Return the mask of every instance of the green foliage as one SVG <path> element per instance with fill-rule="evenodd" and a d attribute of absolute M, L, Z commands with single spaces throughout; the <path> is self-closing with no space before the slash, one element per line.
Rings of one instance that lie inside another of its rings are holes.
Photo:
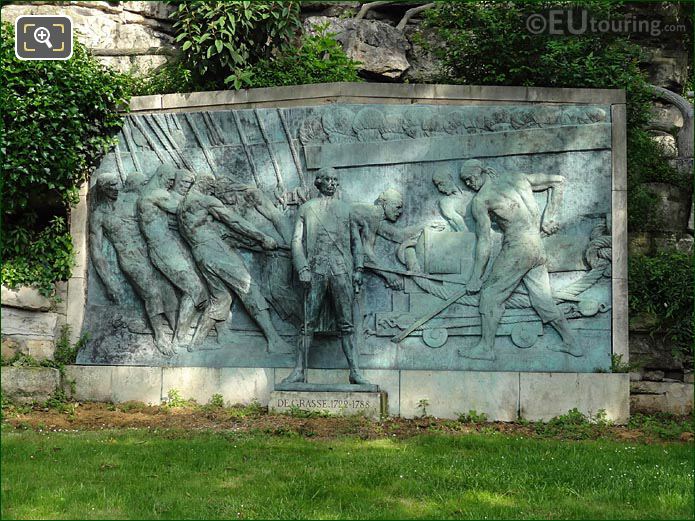
<path fill-rule="evenodd" d="M 57 410 L 61 412 L 66 412 L 70 403 L 70 400 L 64 390 L 59 388 L 54 391 L 49 398 L 45 403 L 45 408 Z"/>
<path fill-rule="evenodd" d="M 638 363 L 630 362 L 623 362 L 623 354 L 611 354 L 611 373 L 628 373 L 639 367 Z"/>
<path fill-rule="evenodd" d="M 589 439 L 599 437 L 608 433 L 611 426 L 612 422 L 607 419 L 606 411 L 602 409 L 598 411 L 596 415 L 591 417 L 586 416 L 574 407 L 565 414 L 553 418 L 547 422 L 535 422 L 534 427 L 535 433 L 542 437 L 555 437 L 567 439 Z"/>
<path fill-rule="evenodd" d="M 488 418 L 487 414 L 483 413 L 479 413 L 473 409 L 468 411 L 468 413 L 463 414 L 459 414 L 458 419 L 459 422 L 463 423 L 478 424 L 487 422 Z"/>
<path fill-rule="evenodd" d="M 329 82 L 357 82 L 361 81 L 358 75 L 359 62 L 350 59 L 341 46 L 327 30 L 327 24 L 316 26 L 314 34 L 303 36 L 297 46 L 286 46 L 271 57 L 259 59 L 255 65 L 249 65 L 235 77 L 234 88 L 268 87 Z M 132 95 L 162 94 L 221 88 L 225 86 L 214 82 L 201 80 L 185 62 L 177 61 L 166 65 L 145 78 L 132 78 Z"/>
<path fill-rule="evenodd" d="M 628 273 L 630 282 L 629 303 L 630 316 L 646 316 L 654 325 L 653 334 L 663 335 L 672 345 L 675 355 L 683 356 L 688 354 L 692 355 L 693 343 L 693 256 L 679 251 L 663 251 L 654 256 L 634 255 L 629 258 Z"/>
<path fill-rule="evenodd" d="M 39 230 L 38 214 L 32 214 L 27 222 L 3 223 L 3 230 L 1 279 L 3 284 L 11 288 L 21 285 L 34 285 L 43 296 L 50 296 L 54 290 L 54 281 L 66 280 L 70 277 L 74 263 L 73 243 L 64 217 L 54 216 L 45 228 Z"/>
<path fill-rule="evenodd" d="M 295 34 L 301 26 L 299 15 L 299 1 L 277 1 L 257 2 L 232 0 L 222 1 L 179 2 L 172 14 L 176 38 L 184 54 L 185 65 L 194 72 L 196 82 L 211 89 L 220 88 L 229 85 L 236 89 L 241 88 L 248 80 L 250 72 L 248 68 L 260 60 L 269 57 L 287 48 Z"/>
<path fill-rule="evenodd" d="M 167 395 L 166 406 L 170 408 L 188 407 L 194 405 L 195 401 L 191 399 L 184 399 L 181 395 L 178 389 L 173 388 L 168 390 Z"/>
<path fill-rule="evenodd" d="M 77 355 L 80 349 L 84 347 L 88 339 L 88 335 L 83 335 L 75 344 L 71 344 L 69 336 L 70 336 L 70 327 L 65 325 L 61 328 L 61 332 L 55 346 L 54 357 L 54 362 L 61 366 L 73 364 L 76 362 Z"/>
<path fill-rule="evenodd" d="M 666 413 L 661 413 L 653 415 L 645 415 L 639 413 L 631 415 L 628 423 L 629 428 L 642 430 L 646 435 L 663 440 L 676 440 L 680 439 L 681 435 L 686 432 L 692 433 L 695 427 L 692 418 L 679 417 Z"/>
<path fill-rule="evenodd" d="M 626 39 L 609 33 L 591 33 L 563 36 L 530 33 L 525 25 L 528 15 L 552 8 L 568 8 L 574 6 L 576 2 L 543 0 L 538 2 L 443 2 L 427 12 L 427 25 L 435 29 L 446 45 L 432 50 L 444 63 L 443 81 L 479 85 L 512 85 L 597 88 L 625 88 L 629 97 L 628 126 L 644 125 L 648 120 L 649 91 L 639 65 L 642 53 L 639 47 Z M 597 18 L 609 16 L 617 11 L 617 2 L 590 0 L 582 3 L 582 7 L 590 10 Z"/>
<path fill-rule="evenodd" d="M 328 24 L 323 24 L 314 27 L 315 34 L 304 36 L 299 46 L 274 58 L 260 60 L 253 68 L 249 83 L 249 87 L 264 87 L 307 84 L 327 82 L 356 82 L 361 81 L 357 73 L 360 63 L 349 58 L 340 44 L 334 38 L 335 34 L 327 32 Z"/>
<path fill-rule="evenodd" d="M 192 71 L 185 66 L 182 62 L 177 60 L 169 63 L 159 68 L 144 78 L 136 77 L 132 77 L 131 95 L 136 96 L 189 92 L 200 90 L 194 79 Z"/>
<path fill-rule="evenodd" d="M 72 244 L 65 221 L 68 207 L 77 201 L 78 187 L 113 142 L 113 137 L 121 126 L 121 117 L 117 110 L 126 108 L 127 81 L 124 76 L 111 71 L 89 55 L 85 47 L 75 41 L 73 57 L 66 61 L 20 61 L 15 57 L 13 27 L 3 22 L 0 49 L 0 107 L 2 111 L 3 129 L 0 147 L 3 166 L 2 199 L 3 209 L 2 282 L 11 286 L 20 284 L 35 285 L 45 294 L 50 293 L 52 282 L 69 278 L 73 262 Z"/>
<path fill-rule="evenodd" d="M 221 408 L 225 408 L 225 403 L 224 398 L 221 394 L 217 393 L 214 393 L 208 403 L 211 407 Z"/>
<path fill-rule="evenodd" d="M 628 154 L 627 158 L 629 195 L 628 202 L 628 230 L 633 231 L 657 231 L 659 217 L 654 210 L 658 205 L 657 197 L 642 183 L 653 182 L 659 182 L 670 183 L 687 191 L 693 180 L 688 176 L 681 175 L 665 160 L 663 147 L 652 139 L 646 131 L 640 128 L 629 128 L 628 133 Z"/>

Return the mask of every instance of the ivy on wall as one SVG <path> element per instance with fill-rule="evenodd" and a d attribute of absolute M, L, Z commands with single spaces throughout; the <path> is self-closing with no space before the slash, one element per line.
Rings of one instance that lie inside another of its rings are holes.
<path fill-rule="evenodd" d="M 113 137 L 120 127 L 122 118 L 117 111 L 127 109 L 127 82 L 125 77 L 106 68 L 88 54 L 84 46 L 75 41 L 72 59 L 65 61 L 20 61 L 15 57 L 13 26 L 3 22 L 0 49 L 0 107 L 3 125 L 0 150 L 3 170 L 1 194 L 3 208 L 2 221 L 2 283 L 10 286 L 35 285 L 45 294 L 52 292 L 52 282 L 69 278 L 73 264 L 72 243 L 66 224 L 68 208 L 76 202 L 79 187 L 102 156 L 114 142 Z"/>
<path fill-rule="evenodd" d="M 693 281 L 693 256 L 682 252 L 674 251 L 663 251 L 654 256 L 639 255 L 631 256 L 629 260 L 630 287 L 629 296 L 629 310 L 632 317 L 639 317 L 643 323 L 651 324 L 652 333 L 661 335 L 671 344 L 673 354 L 680 358 L 693 355 L 693 319 L 694 321 L 693 295 L 695 288 Z"/>

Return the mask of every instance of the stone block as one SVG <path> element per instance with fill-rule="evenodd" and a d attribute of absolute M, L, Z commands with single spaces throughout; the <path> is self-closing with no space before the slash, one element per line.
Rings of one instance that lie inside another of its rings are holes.
<path fill-rule="evenodd" d="M 650 137 L 662 150 L 665 157 L 670 158 L 674 158 L 678 156 L 678 149 L 675 137 L 667 132 L 659 131 L 653 130 L 655 131 L 650 131 Z"/>
<path fill-rule="evenodd" d="M 612 190 L 627 190 L 627 186 L 626 131 L 626 106 L 623 104 L 617 104 L 612 106 L 611 111 L 612 135 Z"/>
<path fill-rule="evenodd" d="M 642 372 L 640 371 L 629 372 L 631 382 L 636 381 L 641 381 L 642 379 Z"/>
<path fill-rule="evenodd" d="M 16 5 L 4 6 L 2 10 L 3 21 L 13 22 L 17 16 L 29 14 L 38 15 L 47 15 L 62 14 L 71 16 L 76 36 L 80 42 L 93 49 L 105 49 L 126 51 L 136 49 L 156 48 L 166 44 L 170 44 L 173 38 L 169 35 L 162 32 L 168 25 L 163 24 L 129 12 L 125 12 L 121 9 L 103 8 L 106 2 L 90 3 L 84 2 L 79 5 Z"/>
<path fill-rule="evenodd" d="M 265 406 L 268 402 L 273 383 L 273 368 L 216 368 L 194 367 L 167 367 L 162 369 L 162 398 L 166 397 L 170 389 L 177 389 L 183 399 L 193 399 L 200 404 L 208 403 L 213 394 L 221 394 L 227 404 L 248 404 L 255 401 Z"/>
<path fill-rule="evenodd" d="M 369 382 L 378 385 L 380 390 L 386 392 L 388 396 L 388 414 L 394 416 L 400 415 L 400 379 L 398 370 L 380 370 L 364 369 L 362 372 Z M 334 369 L 330 370 L 318 369 L 310 369 L 308 375 L 308 381 L 312 383 L 324 384 L 339 383 L 347 383 L 349 372 L 347 369 Z M 280 383 L 291 371 L 291 369 L 281 368 L 276 368 L 274 379 L 275 383 Z"/>
<path fill-rule="evenodd" d="M 689 384 L 691 384 L 695 383 L 695 379 L 694 374 L 691 370 L 690 372 L 685 372 L 683 378 L 683 382 Z"/>
<path fill-rule="evenodd" d="M 625 91 L 620 89 L 595 89 L 573 88 L 528 87 L 525 87 L 526 91 L 526 101 L 533 102 L 579 103 L 622 104 L 626 104 Z M 482 87 L 486 89 L 490 88 L 495 89 L 505 88 L 510 89 L 522 89 L 522 87 Z"/>
<path fill-rule="evenodd" d="M 651 111 L 651 115 L 650 126 L 663 130 L 669 131 L 675 128 L 682 128 L 684 123 L 682 112 L 675 106 L 661 101 L 654 101 Z"/>
<path fill-rule="evenodd" d="M 630 398 L 632 413 L 636 412 L 648 414 L 652 414 L 661 412 L 679 415 L 688 415 L 693 413 L 693 393 L 694 389 L 693 384 L 674 382 L 651 382 L 643 381 L 641 382 L 633 382 L 630 386 L 631 393 Z"/>
<path fill-rule="evenodd" d="M 86 300 L 87 282 L 86 278 L 72 277 L 68 282 L 68 291 L 66 308 L 67 310 L 67 323 L 70 328 L 70 340 L 73 344 L 79 340 L 81 333 L 84 316 Z"/>
<path fill-rule="evenodd" d="M 546 421 L 565 413 L 574 407 L 584 414 L 590 416 L 596 415 L 601 409 L 606 410 L 607 418 L 619 424 L 625 424 L 629 417 L 629 373 L 520 373 L 520 416 L 527 420 L 534 421 L 541 420 Z"/>
<path fill-rule="evenodd" d="M 140 1 L 130 1 L 126 2 L 120 2 L 124 10 L 134 12 L 146 17 L 154 18 L 159 20 L 168 21 L 168 17 L 173 11 L 173 6 L 169 5 L 164 2 Z"/>
<path fill-rule="evenodd" d="M 161 403 L 162 393 L 162 367 L 112 366 L 112 401 L 116 403 L 131 401 L 138 401 L 157 405 Z"/>
<path fill-rule="evenodd" d="M 643 184 L 646 188 L 657 196 L 658 202 L 655 211 L 657 229 L 662 232 L 682 232 L 686 227 L 691 207 L 691 202 L 687 192 L 676 186 L 668 183 L 654 182 Z"/>
<path fill-rule="evenodd" d="M 52 305 L 50 300 L 39 293 L 36 289 L 26 286 L 15 289 L 10 289 L 3 285 L 1 289 L 1 305 L 5 306 L 35 311 L 47 311 L 51 309 Z"/>
<path fill-rule="evenodd" d="M 10 359 L 14 357 L 20 350 L 20 343 L 16 340 L 12 338 L 7 337 L 3 337 L 1 344 L 1 353 L 2 358 L 6 359 Z"/>
<path fill-rule="evenodd" d="M 673 50 L 658 48 L 654 48 L 648 60 L 648 70 L 649 82 L 655 85 L 670 89 L 680 93 L 682 87 L 687 83 L 688 71 L 690 61 L 688 54 L 685 50 Z"/>
<path fill-rule="evenodd" d="M 652 381 L 662 381 L 665 375 L 664 371 L 658 370 L 646 370 L 643 374 L 643 380 Z"/>
<path fill-rule="evenodd" d="M 53 359 L 55 350 L 55 346 L 54 341 L 50 340 L 36 339 L 27 339 L 24 343 L 22 351 L 23 352 L 28 355 L 39 361 L 49 359 Z"/>
<path fill-rule="evenodd" d="M 628 312 L 628 280 L 614 278 L 612 281 L 612 313 L 611 317 L 612 327 L 612 354 L 622 356 L 622 363 L 628 363 L 632 353 L 630 346 L 630 342 Z"/>
<path fill-rule="evenodd" d="M 49 312 L 45 312 L 31 311 L 3 306 L 0 311 L 2 315 L 2 334 L 9 336 L 17 336 L 30 337 L 36 339 L 46 339 L 53 340 L 56 334 L 57 318 L 57 313 Z"/>
<path fill-rule="evenodd" d="M 67 311 L 66 300 L 67 302 L 67 281 L 59 281 L 55 283 L 55 312 L 61 315 L 65 315 Z M 73 271 L 74 274 L 74 268 Z"/>
<path fill-rule="evenodd" d="M 343 416 L 353 416 L 360 415 L 377 419 L 386 414 L 387 406 L 386 402 L 387 398 L 385 392 L 324 392 L 316 391 L 312 392 L 302 391 L 274 391 L 270 394 L 269 407 L 269 412 L 274 413 L 288 412 L 294 408 L 314 412 L 327 412 L 331 414 Z"/>
<path fill-rule="evenodd" d="M 3 396 L 8 399 L 16 403 L 26 404 L 34 402 L 45 402 L 58 387 L 60 382 L 60 375 L 58 370 L 53 368 L 35 367 L 14 367 L 6 366 L 1 368 L 0 379 Z"/>
<path fill-rule="evenodd" d="M 65 367 L 65 372 L 62 382 L 64 391 L 74 399 L 80 401 L 110 402 L 113 398 L 112 385 L 112 366 L 83 366 L 71 365 Z"/>
<path fill-rule="evenodd" d="M 516 421 L 519 404 L 519 372 L 432 371 L 402 370 L 401 375 L 400 409 L 402 417 L 411 418 L 423 415 L 422 400 L 428 401 L 425 407 L 428 415 L 440 418 L 457 418 L 461 414 L 474 410 L 479 413 L 485 413 L 490 421 Z"/>
<path fill-rule="evenodd" d="M 132 112 L 147 111 L 158 110 L 163 108 L 162 95 L 152 95 L 148 96 L 140 96 L 132 97 L 130 101 L 130 109 Z"/>
<path fill-rule="evenodd" d="M 627 191 L 623 190 L 612 190 L 612 212 L 611 216 L 612 242 L 612 277 L 615 279 L 627 279 L 627 256 L 628 252 L 627 219 Z"/>

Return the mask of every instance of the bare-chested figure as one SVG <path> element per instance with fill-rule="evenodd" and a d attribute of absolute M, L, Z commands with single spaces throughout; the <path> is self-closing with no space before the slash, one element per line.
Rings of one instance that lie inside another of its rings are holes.
<path fill-rule="evenodd" d="M 127 205 L 122 201 L 117 205 L 119 198 L 118 179 L 115 173 L 99 173 L 96 179 L 95 189 L 97 200 L 90 218 L 90 248 L 93 264 L 97 273 L 105 285 L 108 297 L 117 304 L 121 299 L 121 292 L 110 268 L 102 253 L 103 239 L 108 240 L 114 247 L 120 268 L 131 284 L 135 292 L 144 302 L 145 309 L 154 334 L 156 348 L 166 356 L 172 356 L 174 352 L 165 332 L 164 317 L 168 318 L 173 330 L 174 324 L 173 318 L 177 303 L 176 295 L 173 289 L 154 268 L 148 256 L 146 244 L 140 232 L 134 209 L 136 204 Z"/>
<path fill-rule="evenodd" d="M 540 174 L 516 174 L 498 175 L 493 169 L 485 167 L 477 160 L 468 160 L 462 167 L 461 178 L 468 187 L 477 192 L 471 203 L 473 216 L 475 220 L 477 241 L 473 271 L 467 287 L 469 293 L 480 292 L 479 310 L 481 315 L 482 337 L 479 343 L 470 350 L 458 350 L 461 356 L 478 359 L 495 360 L 493 346 L 498 325 L 505 308 L 505 302 L 522 280 L 527 288 L 531 304 L 544 323 L 550 323 L 562 337 L 562 345 L 548 347 L 553 350 L 564 352 L 574 356 L 582 356 L 585 352 L 576 345 L 568 322 L 553 300 L 546 263 L 546 257 L 541 238 L 541 230 L 546 236 L 554 233 L 560 228 L 554 219 L 562 199 L 564 178 L 558 175 Z M 502 248 L 495 260 L 487 279 L 482 280 L 490 259 L 491 247 L 491 216 L 499 226 L 503 234 Z M 539 209 L 533 193 L 550 190 L 549 202 L 543 215 Z"/>
<path fill-rule="evenodd" d="M 439 170 L 432 175 L 432 180 L 437 189 L 443 196 L 438 202 L 440 212 L 454 232 L 460 232 L 468 230 L 464 220 L 466 208 L 466 201 L 462 194 L 460 189 L 454 182 L 451 176 L 447 171 Z"/>
<path fill-rule="evenodd" d="M 193 186 L 185 188 L 183 201 L 180 206 L 178 215 L 181 233 L 191 247 L 195 261 L 207 283 L 209 292 L 209 303 L 199 321 L 189 351 L 202 343 L 216 323 L 227 320 L 233 300 L 233 295 L 237 296 L 250 316 L 257 322 L 270 345 L 282 346 L 282 350 L 288 352 L 292 350 L 277 332 L 271 321 L 269 306 L 249 272 L 240 255 L 229 246 L 221 236 L 219 225 L 223 224 L 237 233 L 254 240 L 263 250 L 276 250 L 277 244 L 273 238 L 259 231 L 249 222 L 232 212 L 218 199 L 212 195 L 215 181 L 209 174 L 199 174 Z"/>
<path fill-rule="evenodd" d="M 141 194 L 137 202 L 140 228 L 147 243 L 150 258 L 155 267 L 176 287 L 181 291 L 178 315 L 174 337 L 173 349 L 187 344 L 187 336 L 195 316 L 195 310 L 205 304 L 207 300 L 204 282 L 199 277 L 195 267 L 195 263 L 188 249 L 181 241 L 180 236 L 169 227 L 169 219 L 171 215 L 177 216 L 178 208 L 183 199 L 183 190 L 189 188 L 194 180 L 194 175 L 188 170 L 176 170 L 168 165 L 162 165 L 155 173 Z"/>
<path fill-rule="evenodd" d="M 370 268 L 386 281 L 386 286 L 393 289 L 402 290 L 404 286 L 403 278 L 396 274 L 385 271 L 380 271 L 381 262 L 375 252 L 375 245 L 378 236 L 395 243 L 400 244 L 410 241 L 414 244 L 423 231 L 424 226 L 418 225 L 399 227 L 395 224 L 403 213 L 404 204 L 402 194 L 393 188 L 389 188 L 380 194 L 374 204 L 362 203 L 355 203 L 351 205 L 352 215 L 359 227 L 366 262 L 371 264 Z M 421 271 L 413 247 L 404 252 L 404 259 L 408 270 L 417 272 Z M 433 223 L 427 226 L 428 228 L 441 231 L 444 227 L 443 223 Z M 430 283 L 426 279 L 413 279 L 427 283 Z"/>

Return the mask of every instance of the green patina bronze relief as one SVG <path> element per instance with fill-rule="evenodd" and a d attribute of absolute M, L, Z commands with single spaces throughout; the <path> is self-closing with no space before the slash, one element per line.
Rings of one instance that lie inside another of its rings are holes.
<path fill-rule="evenodd" d="M 541 103 L 491 106 L 336 104 L 309 107 L 166 113 L 129 116 L 116 149 L 105 158 L 90 186 L 90 267 L 85 328 L 91 339 L 78 358 L 80 363 L 109 364 L 294 368 L 286 383 L 304 382 L 307 368 L 350 368 L 350 382 L 368 386 L 361 369 L 399 369 L 591 372 L 611 367 L 611 134 L 610 105 L 553 105 Z"/>

